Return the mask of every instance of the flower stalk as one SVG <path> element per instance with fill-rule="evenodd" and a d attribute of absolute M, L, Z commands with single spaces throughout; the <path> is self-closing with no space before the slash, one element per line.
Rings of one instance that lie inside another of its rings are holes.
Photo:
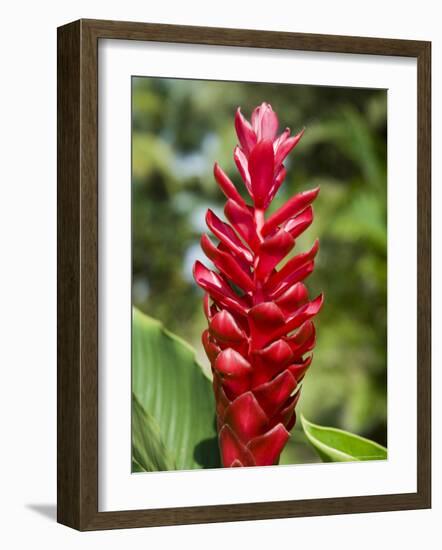
<path fill-rule="evenodd" d="M 213 175 L 227 200 L 223 211 L 229 223 L 224 222 L 209 209 L 206 216 L 207 226 L 219 242 L 215 245 L 207 233 L 201 239 L 202 249 L 218 271 L 212 271 L 197 261 L 194 266 L 194 279 L 205 292 L 204 309 L 208 325 L 201 338 L 212 368 L 220 449 L 224 467 L 275 465 L 296 421 L 295 408 L 300 396 L 302 381 L 312 360 L 311 352 L 315 344 L 315 328 L 312 320 L 322 306 L 323 294 L 311 301 L 303 281 L 312 273 L 319 244 L 317 239 L 309 251 L 298 254 L 283 262 L 294 247 L 297 237 L 309 227 L 313 220 L 312 204 L 319 192 L 319 188 L 296 194 L 270 216 L 266 212 L 286 176 L 284 160 L 301 139 L 303 131 L 291 137 L 288 127 L 278 136 L 278 117 L 269 104 L 264 103 L 253 111 L 250 122 L 237 110 L 235 118 L 235 127 L 239 142 L 234 151 L 234 160 L 252 202 L 247 204 L 233 183 L 216 162 Z"/>

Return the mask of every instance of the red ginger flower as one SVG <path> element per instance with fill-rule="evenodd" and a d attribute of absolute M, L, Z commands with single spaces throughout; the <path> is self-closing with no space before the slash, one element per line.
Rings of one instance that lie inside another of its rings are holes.
<path fill-rule="evenodd" d="M 201 338 L 212 368 L 220 449 L 224 467 L 245 466 L 260 466 L 276 464 L 296 419 L 295 408 L 300 396 L 300 384 L 313 357 L 305 355 L 315 346 L 315 329 L 311 319 L 318 313 L 323 301 L 322 294 L 312 301 L 308 299 L 307 290 L 302 281 L 313 271 L 314 261 L 319 245 L 317 239 L 309 251 L 294 256 L 277 271 L 277 266 L 294 247 L 296 238 L 312 223 L 313 215 L 311 204 L 318 194 L 319 188 L 296 194 L 270 216 L 266 217 L 265 212 L 285 178 L 284 159 L 300 140 L 303 132 L 291 137 L 289 128 L 277 137 L 278 119 L 270 105 L 264 103 L 253 111 L 250 125 L 238 108 L 235 118 L 235 126 L 240 144 L 234 151 L 234 159 L 254 206 L 246 204 L 234 185 L 217 163 L 214 167 L 214 175 L 227 200 L 224 211 L 230 225 L 217 217 L 211 210 L 207 210 L 206 223 L 219 242 L 216 246 L 206 234 L 201 239 L 201 247 L 220 273 L 212 271 L 197 261 L 194 267 L 195 281 L 205 290 L 204 309 L 209 324 Z"/>

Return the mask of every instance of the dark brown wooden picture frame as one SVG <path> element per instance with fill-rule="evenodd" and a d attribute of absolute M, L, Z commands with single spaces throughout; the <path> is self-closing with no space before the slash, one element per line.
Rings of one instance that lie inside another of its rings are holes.
<path fill-rule="evenodd" d="M 89 530 L 232 521 L 427 508 L 431 507 L 431 376 L 430 363 L 431 329 L 430 230 L 431 182 L 431 42 L 291 33 L 91 20 L 80 20 L 58 28 L 58 412 L 58 491 L 58 522 L 80 530 Z M 223 505 L 107 512 L 98 512 L 98 160 L 98 43 L 99 39 L 116 39 L 309 51 L 411 57 L 417 59 L 418 83 L 418 166 L 417 170 L 418 186 L 417 206 L 418 212 L 418 311 L 417 348 L 418 365 L 417 388 L 417 493 L 411 493 Z"/>

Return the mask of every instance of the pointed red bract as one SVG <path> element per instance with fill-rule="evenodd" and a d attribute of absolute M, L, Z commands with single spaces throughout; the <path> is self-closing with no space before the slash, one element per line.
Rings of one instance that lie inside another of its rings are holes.
<path fill-rule="evenodd" d="M 284 315 L 288 317 L 292 312 L 296 310 L 301 306 L 308 302 L 308 293 L 307 289 L 303 283 L 298 282 L 292 286 L 285 291 L 280 297 L 275 300 L 275 302 L 282 311 Z"/>
<path fill-rule="evenodd" d="M 258 387 L 254 388 L 253 392 L 257 399 L 259 404 L 269 417 L 274 416 L 283 406 L 283 405 L 295 389 L 297 385 L 296 379 L 289 370 L 284 370 L 283 372 L 268 382 Z"/>
<path fill-rule="evenodd" d="M 291 348 L 289 344 L 284 340 L 280 339 L 273 342 L 266 347 L 255 352 L 262 362 L 265 367 L 271 366 L 272 364 L 283 367 L 285 365 L 290 362 L 293 357 L 293 353 Z"/>
<path fill-rule="evenodd" d="M 224 424 L 219 433 L 219 437 L 222 461 L 225 467 L 246 466 L 251 466 L 256 464 L 252 454 L 239 440 L 229 425 Z"/>
<path fill-rule="evenodd" d="M 253 197 L 253 194 L 249 169 L 247 158 L 244 153 L 243 150 L 238 147 L 236 147 L 234 151 L 234 159 L 235 163 L 244 183 L 249 194 Z M 241 204 L 241 201 L 238 203 Z"/>
<path fill-rule="evenodd" d="M 312 355 L 309 355 L 303 362 L 295 364 L 289 366 L 288 369 L 293 376 L 296 380 L 298 382 L 300 382 L 304 376 L 305 373 L 312 361 Z"/>
<path fill-rule="evenodd" d="M 296 357 L 302 357 L 306 353 L 312 350 L 315 344 L 316 338 L 316 330 L 314 325 L 312 321 L 306 321 L 300 328 L 296 333 L 287 340 L 287 342 L 291 349 L 293 353 Z"/>
<path fill-rule="evenodd" d="M 232 200 L 228 200 L 224 208 L 225 215 L 239 235 L 243 238 L 253 252 L 259 245 L 259 240 L 254 219 L 253 216 L 246 206 L 245 208 Z"/>
<path fill-rule="evenodd" d="M 215 236 L 231 250 L 233 254 L 242 258 L 250 264 L 253 260 L 253 256 L 249 249 L 244 246 L 233 229 L 226 223 L 221 220 L 209 209 L 206 215 L 206 222 L 209 228 Z"/>
<path fill-rule="evenodd" d="M 206 290 L 215 301 L 229 310 L 235 311 L 237 313 L 246 315 L 246 309 L 244 303 L 223 280 L 221 277 L 212 271 L 207 269 L 204 265 L 197 261 L 194 266 L 193 274 L 196 282 L 205 290 Z"/>
<path fill-rule="evenodd" d="M 270 381 L 276 376 L 281 373 L 294 358 L 294 355 L 290 346 L 288 343 L 281 339 L 267 346 L 266 348 L 255 351 L 253 356 L 252 389 Z"/>
<path fill-rule="evenodd" d="M 313 220 L 313 207 L 309 206 L 299 214 L 289 220 L 284 226 L 285 230 L 291 234 L 293 238 L 296 238 L 308 228 L 311 224 Z"/>
<path fill-rule="evenodd" d="M 273 214 L 269 218 L 264 225 L 263 230 L 263 235 L 267 235 L 283 223 L 290 221 L 291 218 L 298 214 L 312 202 L 317 196 L 319 192 L 319 188 L 315 188 L 315 189 L 303 192 L 296 195 L 290 199 Z"/>
<path fill-rule="evenodd" d="M 273 141 L 276 135 L 278 128 L 278 119 L 276 114 L 268 103 L 263 102 L 259 107 L 256 107 L 252 113 L 251 118 L 252 126 L 258 141 L 263 140 L 269 140 Z"/>
<path fill-rule="evenodd" d="M 233 315 L 226 310 L 222 310 L 213 317 L 209 325 L 209 330 L 214 337 L 224 342 L 242 342 L 246 337 L 245 333 L 242 330 L 237 323 Z"/>
<path fill-rule="evenodd" d="M 296 421 L 295 408 L 301 394 L 301 384 L 312 360 L 311 352 L 315 345 L 316 337 L 313 319 L 323 304 L 323 295 L 310 301 L 304 281 L 312 272 L 319 245 L 317 239 L 309 251 L 297 254 L 286 260 L 295 244 L 295 239 L 309 227 L 313 220 L 312 204 L 319 192 L 318 188 L 296 194 L 270 216 L 265 213 L 287 175 L 283 163 L 286 157 L 300 141 L 303 131 L 292 137 L 288 128 L 278 136 L 278 117 L 269 104 L 263 103 L 252 112 L 251 122 L 247 121 L 238 107 L 235 117 L 235 126 L 239 144 L 234 150 L 234 159 L 244 185 L 253 202 L 249 206 L 231 180 L 218 165 L 213 166 L 215 179 L 227 199 L 224 210 L 228 223 L 221 220 L 209 209 L 206 216 L 207 226 L 219 241 L 216 245 L 206 234 L 201 237 L 201 246 L 219 273 L 211 271 L 198 261 L 194 267 L 194 279 L 206 292 L 203 303 L 208 325 L 202 336 L 202 342 L 212 367 L 217 423 L 222 462 L 225 467 L 267 466 L 278 463 L 280 454 Z"/>
<path fill-rule="evenodd" d="M 235 127 L 239 142 L 246 155 L 248 155 L 253 147 L 256 145 L 257 137 L 249 122 L 245 119 L 241 113 L 240 108 L 238 108 L 236 112 L 235 119 Z"/>
<path fill-rule="evenodd" d="M 251 375 L 252 368 L 249 362 L 240 354 L 231 348 L 227 348 L 217 356 L 214 366 L 217 371 L 222 375 L 236 377 L 242 377 Z"/>
<path fill-rule="evenodd" d="M 275 163 L 277 166 L 283 162 L 286 157 L 290 152 L 299 142 L 303 135 L 304 131 L 303 129 L 300 133 L 295 136 L 291 137 L 286 137 L 281 143 L 277 149 L 275 159 Z"/>
<path fill-rule="evenodd" d="M 303 266 L 305 265 L 315 258 L 319 248 L 319 242 L 317 238 L 311 249 L 307 252 L 299 254 L 290 259 L 279 271 L 274 273 L 270 279 L 268 285 L 271 288 L 275 288 L 283 282 L 285 283 L 292 282 L 295 276 L 294 274 Z"/>
<path fill-rule="evenodd" d="M 288 232 L 283 229 L 280 229 L 274 234 L 264 239 L 259 248 L 259 255 L 255 270 L 256 278 L 261 281 L 266 281 L 273 270 L 290 251 L 294 245 L 294 239 Z"/>
<path fill-rule="evenodd" d="M 207 328 L 202 335 L 202 340 L 203 346 L 208 357 L 210 362 L 213 363 L 216 359 L 221 350 L 216 344 L 210 336 L 210 332 Z"/>
<path fill-rule="evenodd" d="M 248 448 L 252 455 L 257 466 L 264 466 L 273 465 L 278 459 L 281 452 L 289 437 L 289 433 L 282 423 L 278 423 L 275 427 L 264 434 L 254 439 L 249 443 Z"/>
<path fill-rule="evenodd" d="M 274 177 L 274 154 L 272 142 L 268 140 L 265 140 L 260 142 L 255 146 L 250 154 L 248 161 L 248 172 L 250 176 L 252 196 L 256 207 L 263 208 L 273 183 Z"/>
<path fill-rule="evenodd" d="M 270 334 L 284 326 L 285 320 L 283 313 L 277 305 L 273 302 L 262 302 L 249 310 L 248 318 L 250 330 L 250 334 L 252 345 L 255 349 L 259 349 L 265 346 L 269 341 Z"/>
<path fill-rule="evenodd" d="M 220 248 L 215 246 L 207 235 L 203 235 L 201 239 L 201 247 L 209 259 L 211 259 L 220 272 L 224 274 L 225 277 L 230 277 L 233 282 L 245 291 L 252 291 L 255 287 L 254 282 L 247 273 L 243 270 L 234 257 L 230 254 L 221 250 Z"/>
<path fill-rule="evenodd" d="M 251 439 L 259 435 L 265 428 L 268 424 L 268 417 L 260 406 L 256 398 L 252 392 L 248 391 L 235 399 L 226 410 L 224 417 L 225 421 L 231 428 L 241 441 L 247 443 Z"/>
<path fill-rule="evenodd" d="M 241 205 L 245 205 L 244 201 L 234 185 L 225 173 L 216 162 L 214 168 L 214 174 L 215 178 L 221 189 L 227 198 L 235 201 Z"/>

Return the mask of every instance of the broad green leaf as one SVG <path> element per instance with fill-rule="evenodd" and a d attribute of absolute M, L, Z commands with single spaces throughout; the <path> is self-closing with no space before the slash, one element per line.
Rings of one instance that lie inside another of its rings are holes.
<path fill-rule="evenodd" d="M 311 423 L 301 416 L 302 427 L 307 438 L 318 454 L 324 462 L 341 462 L 352 461 L 383 460 L 387 459 L 387 449 L 384 447 L 370 440 L 343 430 L 331 427 L 325 427 Z"/>
<path fill-rule="evenodd" d="M 175 469 L 173 461 L 170 458 L 161 437 L 159 428 L 156 422 L 143 408 L 133 393 L 132 395 L 132 471 L 138 472 L 147 471 L 162 471 Z"/>
<path fill-rule="evenodd" d="M 132 462 L 132 473 L 141 473 L 146 471 L 133 457 Z"/>
<path fill-rule="evenodd" d="M 196 361 L 193 348 L 183 340 L 166 330 L 161 323 L 134 309 L 133 314 L 132 347 L 132 390 L 139 403 L 147 414 L 155 420 L 168 454 L 178 470 L 219 467 L 220 462 L 215 423 L 215 404 L 211 384 Z"/>

